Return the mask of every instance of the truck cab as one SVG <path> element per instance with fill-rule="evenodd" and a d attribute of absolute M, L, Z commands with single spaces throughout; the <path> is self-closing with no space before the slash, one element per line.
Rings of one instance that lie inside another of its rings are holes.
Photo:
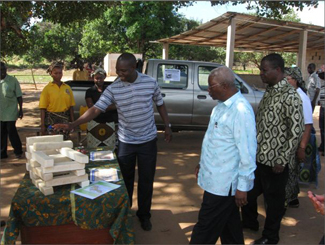
<path fill-rule="evenodd" d="M 212 70 L 223 65 L 215 63 L 192 61 L 150 59 L 147 63 L 145 73 L 157 80 L 165 103 L 173 130 L 205 130 L 208 125 L 212 109 L 218 102 L 210 97 L 208 93 L 208 76 Z M 249 85 L 235 73 L 237 87 L 252 106 L 255 113 L 256 113 L 258 105 L 264 93 L 249 86 Z M 159 114 L 155 107 L 155 118 L 158 130 L 164 126 Z"/>

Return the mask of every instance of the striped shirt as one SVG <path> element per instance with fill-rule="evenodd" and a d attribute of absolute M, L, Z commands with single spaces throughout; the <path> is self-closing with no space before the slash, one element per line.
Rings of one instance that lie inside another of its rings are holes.
<path fill-rule="evenodd" d="M 112 84 L 106 88 L 99 100 L 98 100 L 94 106 L 104 112 L 109 105 L 115 104 L 117 108 L 119 124 L 118 135 L 120 141 L 131 144 L 141 144 L 152 140 L 157 137 L 157 129 L 155 124 L 153 102 L 158 106 L 163 105 L 163 99 L 157 81 L 153 78 L 142 73 L 138 73 L 137 79 L 132 83 L 122 81 L 118 79 Z"/>

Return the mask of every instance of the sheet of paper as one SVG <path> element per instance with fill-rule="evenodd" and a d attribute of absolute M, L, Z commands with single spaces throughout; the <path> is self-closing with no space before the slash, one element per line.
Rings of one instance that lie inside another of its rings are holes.
<path fill-rule="evenodd" d="M 113 160 L 115 159 L 114 155 L 112 151 L 94 151 L 90 152 L 90 157 L 89 157 L 91 161 L 98 161 Z"/>
<path fill-rule="evenodd" d="M 165 69 L 164 76 L 164 81 L 180 81 L 180 70 L 178 69 Z"/>
<path fill-rule="evenodd" d="M 101 169 L 93 168 L 91 169 L 90 170 L 90 181 L 91 183 L 102 180 L 104 181 L 113 182 L 119 181 L 119 179 L 117 169 L 113 168 L 105 169 Z"/>
<path fill-rule="evenodd" d="M 103 181 L 98 181 L 95 183 L 91 184 L 88 186 L 71 191 L 73 193 L 90 199 L 94 199 L 104 194 L 116 189 L 120 187 L 120 185 L 118 185 L 110 183 Z"/>

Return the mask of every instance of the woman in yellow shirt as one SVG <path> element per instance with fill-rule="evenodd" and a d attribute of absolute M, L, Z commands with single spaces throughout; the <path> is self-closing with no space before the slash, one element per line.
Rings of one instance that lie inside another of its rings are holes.
<path fill-rule="evenodd" d="M 41 94 L 40 98 L 39 107 L 41 111 L 41 134 L 44 135 L 48 134 L 47 130 L 49 126 L 58 123 L 66 123 L 74 121 L 74 111 L 73 107 L 75 104 L 75 102 L 71 87 L 61 81 L 63 74 L 63 64 L 59 62 L 54 62 L 56 63 L 52 63 L 48 69 L 48 72 L 54 81 L 45 86 Z M 67 138 L 67 135 L 64 136 Z"/>

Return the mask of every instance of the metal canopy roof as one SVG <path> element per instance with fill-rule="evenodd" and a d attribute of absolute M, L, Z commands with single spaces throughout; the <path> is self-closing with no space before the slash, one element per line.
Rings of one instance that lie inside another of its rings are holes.
<path fill-rule="evenodd" d="M 324 50 L 324 45 L 325 41 L 324 37 L 325 33 L 325 28 L 320 26 L 287 21 L 280 21 L 244 14 L 233 12 L 228 12 L 220 16 L 189 31 L 167 38 L 157 40 L 157 42 L 164 43 L 186 45 L 199 45 L 221 47 L 226 47 L 227 41 L 227 29 L 231 19 L 235 18 L 236 25 L 235 40 L 235 49 L 245 51 L 265 51 L 265 50 L 277 52 L 298 52 L 299 48 L 300 33 L 304 30 L 308 31 L 307 45 L 307 49 L 311 49 Z"/>

